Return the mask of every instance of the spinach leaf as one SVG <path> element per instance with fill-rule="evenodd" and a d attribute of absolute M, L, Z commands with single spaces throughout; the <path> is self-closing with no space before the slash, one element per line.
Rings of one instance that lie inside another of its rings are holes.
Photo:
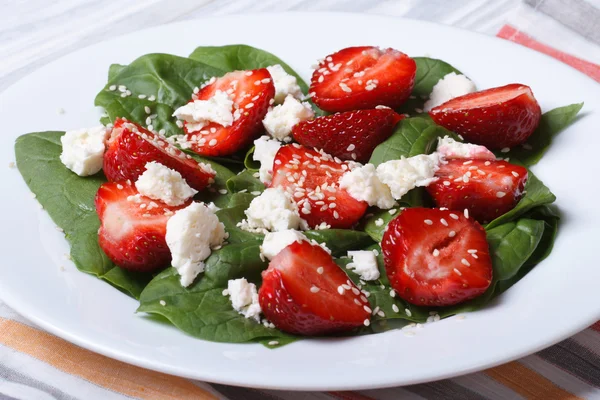
<path fill-rule="evenodd" d="M 457 135 L 440 126 L 435 124 L 428 116 L 419 116 L 406 118 L 400 121 L 391 136 L 375 148 L 368 163 L 377 165 L 387 161 L 399 159 L 402 157 L 411 157 L 420 154 L 427 154 L 435 150 L 437 146 L 437 141 L 439 137 L 450 136 L 456 140 L 460 140 Z"/>
<path fill-rule="evenodd" d="M 205 272 L 189 288 L 184 288 L 180 285 L 178 273 L 171 267 L 154 278 L 141 294 L 139 311 L 164 316 L 177 327 L 190 335 L 206 340 L 235 343 L 264 340 L 278 340 L 293 341 L 294 337 L 274 329 L 267 328 L 253 320 L 245 318 L 233 310 L 228 296 L 222 294 L 229 279 L 245 278 L 260 285 L 260 272 L 266 268 L 266 263 L 261 260 L 259 254 L 259 242 L 248 242 L 248 243 L 228 245 L 215 252 L 207 259 Z"/>
<path fill-rule="evenodd" d="M 120 73 L 125 67 L 126 69 L 126 65 L 118 64 L 114 63 L 116 64 L 112 64 L 109 66 L 108 79 L 109 81 L 114 77 Z"/>
<path fill-rule="evenodd" d="M 103 107 L 107 112 L 111 121 L 118 117 L 123 117 L 145 126 L 145 121 L 148 115 L 142 112 L 145 106 L 150 106 L 153 114 L 159 114 L 153 120 L 152 124 L 157 130 L 164 129 L 170 134 L 181 133 L 181 130 L 174 125 L 175 119 L 171 116 L 174 110 L 188 102 L 191 98 L 194 89 L 212 77 L 224 75 L 225 71 L 213 67 L 198 61 L 166 54 L 150 54 L 140 57 L 127 66 L 113 66 L 109 72 L 110 80 L 95 99 L 95 105 Z M 112 85 L 119 86 L 123 84 L 133 95 L 123 98 L 119 90 L 109 90 Z M 150 96 L 155 96 L 156 101 L 149 101 Z M 145 95 L 146 99 L 139 99 L 138 95 Z"/>
<path fill-rule="evenodd" d="M 260 168 L 260 162 L 258 161 L 253 160 L 253 156 L 255 149 L 253 145 L 247 152 L 244 159 L 244 166 L 249 170 L 255 172 L 259 170 Z"/>
<path fill-rule="evenodd" d="M 321 243 L 325 243 L 327 247 L 331 250 L 333 256 L 343 255 L 350 250 L 360 250 L 367 246 L 372 244 L 373 242 L 367 233 L 348 229 L 328 229 L 326 230 L 311 230 L 304 232 L 307 237 Z"/>
<path fill-rule="evenodd" d="M 406 113 L 410 115 L 428 115 L 423 113 L 424 103 L 429 97 L 435 85 L 438 81 L 451 72 L 461 74 L 461 72 L 442 60 L 425 57 L 414 57 L 417 69 L 416 71 L 414 87 L 410 97 L 397 111 L 400 113 Z"/>
<path fill-rule="evenodd" d="M 205 46 L 197 47 L 189 56 L 190 59 L 196 60 L 220 70 L 229 72 L 232 71 L 265 68 L 272 65 L 280 64 L 287 73 L 296 77 L 298 84 L 304 93 L 307 93 L 308 87 L 302 79 L 290 66 L 274 55 L 266 51 L 251 46 L 238 44 L 239 45 L 213 46 Z"/>
<path fill-rule="evenodd" d="M 554 137 L 574 121 L 577 115 L 583 106 L 583 102 L 562 107 L 556 108 L 547 112 L 542 115 L 539 126 L 528 139 L 524 145 L 512 149 L 508 154 L 511 158 L 518 160 L 526 166 L 530 166 L 536 164 L 540 160 L 551 144 Z"/>
<path fill-rule="evenodd" d="M 98 189 L 106 180 L 102 174 L 84 178 L 73 173 L 62 164 L 59 158 L 62 149 L 60 138 L 65 132 L 38 132 L 21 136 L 16 140 L 15 151 L 18 168 L 26 183 L 55 223 L 64 230 L 67 239 L 71 246 L 71 256 L 78 269 L 103 279 L 134 297 L 138 296 L 151 277 L 149 274 L 134 273 L 122 270 L 114 265 L 99 247 L 97 232 L 100 224 L 95 210 L 94 199 Z"/>
<path fill-rule="evenodd" d="M 217 215 L 219 219 L 224 225 L 226 230 L 229 234 L 227 241 L 230 243 L 244 243 L 250 241 L 259 241 L 262 243 L 264 236 L 260 234 L 248 232 L 237 227 L 237 224 L 247 217 L 244 212 L 247 206 L 243 205 L 217 211 L 216 215 Z"/>
<path fill-rule="evenodd" d="M 245 170 L 239 174 L 232 177 L 227 181 L 227 187 L 231 192 L 235 193 L 243 191 L 250 192 L 263 192 L 265 189 L 265 185 L 257 178 L 252 175 L 255 173 L 249 170 Z"/>
<path fill-rule="evenodd" d="M 461 72 L 449 64 L 441 60 L 425 57 L 413 57 L 417 67 L 414 86 L 412 94 L 418 97 L 423 96 L 429 96 L 437 82 L 448 74 L 454 72 L 457 74 L 462 74 Z"/>
<path fill-rule="evenodd" d="M 245 192 L 241 193 L 237 192 L 239 193 L 233 193 L 230 197 L 229 203 L 227 204 L 227 208 L 232 208 L 240 206 L 244 207 L 244 210 L 248 208 L 251 202 L 256 196 L 253 195 Z"/>
<path fill-rule="evenodd" d="M 492 221 L 486 225 L 486 229 L 491 229 L 509 221 L 513 221 L 518 217 L 524 214 L 535 207 L 547 204 L 553 203 L 556 199 L 555 195 L 530 171 L 528 171 L 528 180 L 525 186 L 526 194 L 513 209 Z"/>

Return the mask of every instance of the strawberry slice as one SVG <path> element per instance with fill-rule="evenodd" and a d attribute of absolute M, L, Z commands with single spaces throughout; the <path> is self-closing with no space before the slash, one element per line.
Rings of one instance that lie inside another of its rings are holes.
<path fill-rule="evenodd" d="M 397 108 L 408 98 L 413 88 L 416 71 L 416 65 L 415 61 L 402 52 L 390 48 L 382 49 L 375 47 L 368 46 L 364 47 L 348 47 L 328 56 L 319 63 L 319 67 L 312 75 L 310 91 L 313 95 L 313 100 L 321 109 L 331 112 L 345 111 L 374 108 L 379 105 Z"/>
<path fill-rule="evenodd" d="M 280 148 L 275 157 L 273 167 L 273 177 L 270 187 L 280 187 L 285 189 L 292 197 L 297 204 L 300 211 L 300 216 L 313 228 L 323 223 L 329 224 L 331 228 L 350 228 L 362 217 L 367 208 L 367 203 L 353 198 L 346 190 L 339 188 L 338 181 L 345 172 L 349 170 L 349 164 L 333 157 L 323 152 L 319 152 L 295 143 Z"/>
<path fill-rule="evenodd" d="M 138 125 L 119 118 L 115 122 L 111 135 L 107 143 L 107 150 L 104 156 L 103 167 L 104 173 L 108 180 L 115 182 L 130 180 L 134 183 L 145 170 L 145 166 L 147 162 L 155 161 L 179 172 L 191 187 L 199 191 L 213 182 L 216 173 L 209 165 L 197 162 L 188 155 L 169 143 L 162 137 L 149 131 Z"/>
<path fill-rule="evenodd" d="M 332 155 L 347 160 L 355 160 L 359 162 L 367 162 L 376 146 L 388 138 L 393 132 L 395 125 L 404 117 L 387 108 L 379 108 L 380 109 L 361 110 L 339 113 L 301 122 L 294 126 L 292 132 L 294 139 L 303 145 L 323 150 Z"/>
<path fill-rule="evenodd" d="M 107 183 L 101 185 L 96 195 L 95 202 L 96 211 L 101 223 L 98 233 L 100 247 L 115 264 L 123 269 L 148 272 L 168 266 L 171 260 L 171 255 L 165 240 L 167 221 L 175 211 L 189 205 L 190 201 L 178 207 L 169 206 L 159 201 L 155 201 L 139 194 L 134 185 L 124 181 Z"/>
<path fill-rule="evenodd" d="M 262 272 L 262 284 L 258 293 L 260 306 L 266 318 L 282 331 L 302 335 L 315 335 L 346 331 L 369 323 L 371 312 L 367 299 L 351 281 L 343 270 L 335 263 L 330 255 L 319 246 L 303 241 L 293 243 L 280 252 L 270 263 L 268 269 Z"/>
<path fill-rule="evenodd" d="M 234 120 L 231 126 L 224 126 L 212 121 L 197 131 L 189 131 L 190 124 L 186 122 L 184 126 L 186 137 L 191 149 L 196 153 L 207 156 L 223 156 L 230 155 L 249 146 L 263 131 L 262 122 L 275 95 L 275 88 L 270 74 L 266 68 L 254 70 L 230 72 L 206 86 L 193 96 L 191 103 L 195 100 L 207 100 L 213 97 L 217 91 L 226 92 L 233 101 L 233 114 Z"/>
<path fill-rule="evenodd" d="M 421 208 L 410 208 L 405 210 L 397 217 L 390 222 L 383 236 L 382 247 L 386 271 L 391 284 L 399 296 L 408 302 L 416 305 L 439 306 L 451 306 L 472 299 L 484 293 L 491 283 L 492 277 L 492 265 L 485 230 L 475 221 L 466 217 L 461 213 L 445 210 Z"/>
<path fill-rule="evenodd" d="M 457 97 L 432 109 L 429 114 L 436 123 L 463 136 L 467 141 L 483 145 L 491 149 L 500 149 L 517 145 L 525 142 L 538 126 L 541 116 L 541 109 L 529 86 L 518 84 L 510 84 L 505 86 L 494 88 Z"/>
<path fill-rule="evenodd" d="M 459 211 L 467 209 L 472 217 L 482 223 L 486 223 L 507 212 L 514 208 L 523 195 L 524 187 L 528 177 L 527 169 L 501 160 L 491 161 L 471 159 L 455 159 L 441 165 L 435 176 L 439 178 L 428 186 L 427 190 L 434 200 L 437 206 Z"/>

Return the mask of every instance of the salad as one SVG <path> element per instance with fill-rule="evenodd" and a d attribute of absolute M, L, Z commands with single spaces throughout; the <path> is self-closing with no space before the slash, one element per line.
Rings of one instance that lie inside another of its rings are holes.
<path fill-rule="evenodd" d="M 94 104 L 105 109 L 100 126 L 65 132 L 35 132 L 18 137 L 15 146 L 17 166 L 28 186 L 71 244 L 70 257 L 79 270 L 95 275 L 140 302 L 138 311 L 164 317 L 181 330 L 200 339 L 224 342 L 258 342 L 272 348 L 311 336 L 371 334 L 394 328 L 418 329 L 425 323 L 481 308 L 513 285 L 550 254 L 560 219 L 553 194 L 528 168 L 540 160 L 555 135 L 572 122 L 584 104 L 572 104 L 543 113 L 530 87 L 513 82 L 497 88 L 476 88 L 475 83 L 447 62 L 427 57 L 411 57 L 395 49 L 368 46 L 344 48 L 317 61 L 309 87 L 295 71 L 271 53 L 245 45 L 198 48 L 187 58 L 166 54 L 147 54 L 126 65 L 111 64 L 105 88 L 100 88 Z"/>

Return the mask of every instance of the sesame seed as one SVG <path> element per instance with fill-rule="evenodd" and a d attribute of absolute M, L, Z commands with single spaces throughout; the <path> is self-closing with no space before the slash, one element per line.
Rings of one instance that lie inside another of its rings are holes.
<path fill-rule="evenodd" d="M 227 194 L 228 192 L 228 190 L 226 189 L 221 189 L 217 191 L 221 194 Z"/>
<path fill-rule="evenodd" d="M 322 274 L 324 273 L 324 269 L 322 266 L 317 268 L 317 272 L 318 274 Z"/>
<path fill-rule="evenodd" d="M 451 213 L 450 216 L 452 218 L 456 220 L 460 219 L 459 218 L 458 215 L 457 215 L 453 213 Z"/>
<path fill-rule="evenodd" d="M 440 253 L 438 249 L 434 249 L 432 253 L 434 257 L 438 257 Z"/>
<path fill-rule="evenodd" d="M 386 317 L 385 316 L 385 313 L 384 312 L 380 310 L 380 311 L 377 312 L 377 315 L 382 318 Z"/>
<path fill-rule="evenodd" d="M 147 127 L 148 130 L 153 131 L 153 127 L 154 128 L 152 124 L 149 124 Z"/>
<path fill-rule="evenodd" d="M 337 290 L 340 295 L 344 295 L 345 290 L 344 289 L 342 286 L 338 286 Z"/>
<path fill-rule="evenodd" d="M 370 313 L 372 312 L 371 308 L 366 305 L 364 305 L 363 308 L 366 312 Z"/>
<path fill-rule="evenodd" d="M 509 147 L 505 147 L 501 149 L 500 152 L 505 153 L 509 152 L 510 150 L 510 148 Z"/>
<path fill-rule="evenodd" d="M 448 226 L 448 222 L 443 218 L 439 220 L 441 221 L 440 222 L 443 224 L 441 225 Z"/>
<path fill-rule="evenodd" d="M 463 165 L 467 165 L 472 164 L 472 162 L 474 161 L 471 160 L 463 162 Z"/>
<path fill-rule="evenodd" d="M 348 284 L 342 284 L 341 286 L 346 290 L 351 290 L 351 286 Z M 348 282 L 349 284 L 349 281 Z"/>
<path fill-rule="evenodd" d="M 397 211 L 397 209 L 391 209 L 387 212 L 391 215 L 392 215 L 396 213 Z"/>
<path fill-rule="evenodd" d="M 513 171 L 510 173 L 515 177 L 519 177 L 519 174 L 517 172 Z"/>
<path fill-rule="evenodd" d="M 396 293 L 394 289 L 391 289 L 389 293 L 390 297 L 394 298 L 396 295 Z"/>
<path fill-rule="evenodd" d="M 351 287 L 351 289 L 353 293 L 354 294 L 358 296 L 359 294 L 360 296 L 360 290 L 359 292 L 358 288 L 354 287 Z"/>
<path fill-rule="evenodd" d="M 347 93 L 351 93 L 352 91 L 352 90 L 348 85 L 343 82 L 340 82 L 339 85 L 342 90 Z"/>
<path fill-rule="evenodd" d="M 487 166 L 491 165 L 491 162 L 489 161 L 487 161 L 483 164 L 486 166 Z"/>
<path fill-rule="evenodd" d="M 137 98 L 141 99 L 145 99 L 147 96 L 143 94 L 141 94 L 137 96 L 139 97 Z"/>
<path fill-rule="evenodd" d="M 478 259 L 478 256 L 475 254 L 471 254 L 472 257 L 476 259 Z"/>
<path fill-rule="evenodd" d="M 362 305 L 360 301 L 359 300 L 355 298 L 353 301 L 354 301 L 354 303 L 360 306 Z"/>
<path fill-rule="evenodd" d="M 151 110 L 150 107 L 146 106 L 145 105 L 144 110 L 146 113 L 147 114 L 151 114 Z"/>
<path fill-rule="evenodd" d="M 412 313 L 410 309 L 406 308 L 405 307 L 405 311 L 404 309 L 406 315 L 409 317 L 413 316 L 412 315 Z"/>
<path fill-rule="evenodd" d="M 453 269 L 456 274 L 460 276 L 462 276 L 462 273 L 456 268 Z"/>
<path fill-rule="evenodd" d="M 469 218 L 469 213 L 468 209 L 464 209 L 464 216 L 467 218 Z"/>
<path fill-rule="evenodd" d="M 448 181 L 443 181 L 443 185 L 448 186 L 452 183 Z"/>
<path fill-rule="evenodd" d="M 400 311 L 397 305 L 396 304 L 392 304 L 392 310 L 397 313 Z"/>
<path fill-rule="evenodd" d="M 118 88 L 119 92 L 126 92 L 127 88 L 127 87 L 123 85 L 119 85 Z"/>
<path fill-rule="evenodd" d="M 161 306 L 166 306 L 166 302 L 164 300 L 160 300 L 160 302 L 159 302 Z"/>
<path fill-rule="evenodd" d="M 462 260 L 461 258 L 461 263 L 466 266 L 470 266 L 470 265 L 469 261 L 464 258 Z"/>
<path fill-rule="evenodd" d="M 119 184 L 117 184 L 117 188 L 120 190 L 122 190 L 124 188 L 123 185 Z"/>
<path fill-rule="evenodd" d="M 211 146 L 211 147 L 216 145 L 217 144 L 217 140 L 215 139 L 211 139 L 209 142 L 209 146 Z"/>
<path fill-rule="evenodd" d="M 496 197 L 501 198 L 505 196 L 506 194 L 505 192 L 499 191 L 496 193 Z"/>
<path fill-rule="evenodd" d="M 467 252 L 471 254 L 473 254 L 477 253 L 478 250 L 474 249 L 468 249 Z"/>
<path fill-rule="evenodd" d="M 223 297 L 224 296 L 228 296 L 229 294 L 229 293 L 228 289 L 224 289 L 222 292 Z"/>
<path fill-rule="evenodd" d="M 428 225 L 432 225 L 433 223 L 434 222 L 428 219 L 426 219 L 425 218 L 424 223 Z"/>
<path fill-rule="evenodd" d="M 367 326 L 371 325 L 370 324 L 370 323 L 369 319 L 365 319 L 364 321 L 364 325 Z"/>
<path fill-rule="evenodd" d="M 270 346 L 275 346 L 279 344 L 279 342 L 277 341 L 269 341 L 268 344 Z"/>
<path fill-rule="evenodd" d="M 108 90 L 110 91 L 114 91 L 118 88 L 117 87 L 116 85 L 113 85 L 109 86 Z"/>
<path fill-rule="evenodd" d="M 452 231 L 449 232 L 448 236 L 450 237 L 454 237 L 456 234 L 456 232 L 452 230 Z"/>
<path fill-rule="evenodd" d="M 250 109 L 250 108 L 254 107 L 254 103 L 250 102 L 252 103 L 248 103 L 245 107 L 246 109 Z"/>
<path fill-rule="evenodd" d="M 334 210 L 333 215 L 335 219 L 339 219 L 339 214 L 336 210 L 335 212 Z"/>
<path fill-rule="evenodd" d="M 155 101 L 156 99 L 157 98 L 153 95 L 152 94 L 149 98 L 148 96 L 148 100 L 151 101 Z"/>
<path fill-rule="evenodd" d="M 380 218 L 375 221 L 375 225 L 379 227 L 383 225 L 384 224 L 384 220 L 381 218 Z"/>
<path fill-rule="evenodd" d="M 310 289 L 311 293 L 316 293 L 320 291 L 320 288 L 316 286 L 313 285 Z"/>
<path fill-rule="evenodd" d="M 353 144 L 352 144 L 348 145 L 348 146 L 346 150 L 348 151 L 352 151 L 357 147 Z"/>

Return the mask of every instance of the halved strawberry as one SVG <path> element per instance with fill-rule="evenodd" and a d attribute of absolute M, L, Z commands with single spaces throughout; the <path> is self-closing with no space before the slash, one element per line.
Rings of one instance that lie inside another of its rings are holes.
<path fill-rule="evenodd" d="M 312 75 L 310 91 L 313 95 L 313 100 L 321 109 L 331 112 L 346 111 L 373 108 L 380 105 L 396 108 L 402 104 L 409 96 L 413 88 L 416 71 L 416 65 L 415 61 L 402 52 L 390 48 L 384 49 L 368 46 L 363 47 L 348 47 L 328 56 L 319 63 L 319 67 Z"/>
<path fill-rule="evenodd" d="M 96 195 L 95 202 L 96 211 L 101 223 L 98 233 L 100 247 L 115 264 L 123 269 L 148 272 L 168 266 L 171 260 L 171 255 L 165 240 L 167 221 L 175 211 L 188 205 L 189 202 L 177 207 L 168 206 L 160 201 L 155 201 L 139 194 L 134 185 L 124 181 L 118 183 L 114 182 L 102 184 Z"/>
<path fill-rule="evenodd" d="M 442 164 L 435 174 L 439 179 L 429 185 L 427 190 L 433 198 L 437 206 L 459 211 L 468 209 L 471 216 L 482 223 L 486 223 L 507 212 L 514 208 L 523 195 L 524 187 L 528 177 L 527 169 L 501 160 L 492 161 L 471 159 L 454 159 Z"/>
<path fill-rule="evenodd" d="M 492 277 L 492 265 L 485 230 L 475 221 L 466 217 L 461 213 L 445 210 L 421 208 L 408 208 L 389 223 L 382 240 L 382 248 L 387 275 L 391 285 L 400 297 L 412 304 L 432 306 L 449 306 L 472 299 L 484 293 L 491 283 Z"/>
<path fill-rule="evenodd" d="M 395 126 L 403 117 L 389 108 L 378 108 L 380 109 L 361 110 L 339 113 L 301 122 L 295 125 L 292 130 L 293 137 L 300 144 L 325 151 L 330 154 L 346 160 L 355 160 L 359 162 L 367 162 L 375 147 L 388 138 L 392 133 Z"/>
<path fill-rule="evenodd" d="M 467 141 L 483 145 L 491 149 L 500 149 L 517 145 L 525 142 L 538 126 L 541 116 L 541 109 L 532 92 L 530 87 L 520 84 L 510 84 L 505 86 L 489 89 L 457 97 L 432 109 L 429 114 L 436 123 L 452 131 L 462 135 Z"/>
<path fill-rule="evenodd" d="M 233 101 L 234 119 L 232 126 L 225 126 L 212 122 L 197 131 L 191 132 L 188 123 L 185 123 L 184 128 L 187 134 L 187 139 L 193 151 L 199 154 L 207 156 L 223 156 L 230 155 L 249 146 L 263 131 L 262 122 L 275 95 L 275 88 L 270 74 L 266 68 L 254 70 L 230 72 L 206 86 L 193 96 L 191 102 L 198 100 L 207 100 L 214 96 L 217 90 L 228 94 Z"/>
<path fill-rule="evenodd" d="M 348 164 L 325 153 L 316 151 L 295 143 L 280 148 L 275 157 L 273 167 L 273 177 L 270 187 L 282 187 L 289 193 L 297 204 L 300 211 L 300 216 L 313 228 L 324 222 L 334 228 L 350 228 L 362 217 L 367 208 L 367 203 L 354 199 L 346 190 L 339 188 L 338 180 L 349 168 Z"/>
<path fill-rule="evenodd" d="M 289 333 L 304 335 L 317 335 L 350 330 L 369 323 L 371 312 L 367 298 L 360 291 L 350 280 L 344 271 L 335 263 L 330 255 L 319 246 L 304 241 L 293 243 L 280 252 L 270 263 L 268 269 L 262 272 L 262 284 L 259 290 L 259 302 L 264 316 L 278 328 Z"/>
<path fill-rule="evenodd" d="M 107 143 L 107 150 L 104 156 L 103 171 L 108 180 L 114 182 L 130 180 L 134 183 L 145 170 L 145 166 L 147 162 L 155 161 L 179 172 L 191 187 L 199 191 L 213 182 L 216 173 L 209 165 L 197 162 L 190 156 L 175 147 L 158 135 L 153 133 L 138 125 L 119 118 L 115 122 L 111 135 Z"/>

